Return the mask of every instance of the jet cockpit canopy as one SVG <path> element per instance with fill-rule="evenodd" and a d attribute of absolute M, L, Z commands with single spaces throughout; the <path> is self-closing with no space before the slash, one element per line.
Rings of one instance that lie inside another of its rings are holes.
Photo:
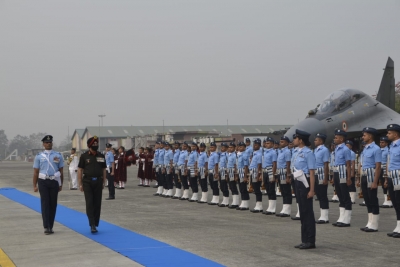
<path fill-rule="evenodd" d="M 339 112 L 345 109 L 352 104 L 360 99 L 366 95 L 362 92 L 358 90 L 354 89 L 342 89 L 332 93 L 325 98 L 319 106 L 317 110 L 317 114 L 327 114 Z"/>

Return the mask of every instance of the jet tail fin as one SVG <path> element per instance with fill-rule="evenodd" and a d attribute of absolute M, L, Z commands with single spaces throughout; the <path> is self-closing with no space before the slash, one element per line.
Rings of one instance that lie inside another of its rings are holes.
<path fill-rule="evenodd" d="M 394 68 L 394 61 L 389 57 L 386 65 L 379 89 L 376 99 L 380 102 L 393 110 L 395 110 L 395 89 Z"/>

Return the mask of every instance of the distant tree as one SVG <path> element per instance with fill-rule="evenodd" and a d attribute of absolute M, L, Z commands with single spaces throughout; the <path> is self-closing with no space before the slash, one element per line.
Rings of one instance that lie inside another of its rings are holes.
<path fill-rule="evenodd" d="M 41 141 L 46 134 L 47 133 L 43 133 L 39 132 L 40 133 L 30 134 L 29 137 L 29 149 L 33 149 L 42 148 L 42 141 Z"/>
<path fill-rule="evenodd" d="M 64 151 L 69 151 L 72 147 L 72 142 L 69 136 L 66 136 L 64 140 L 62 141 L 58 147 L 54 147 L 54 149 L 61 152 Z"/>
<path fill-rule="evenodd" d="M 13 150 L 18 149 L 18 154 L 22 154 L 26 152 L 27 149 L 31 148 L 30 145 L 30 141 L 29 137 L 25 136 L 17 135 L 11 141 L 9 145 L 8 150 L 10 152 L 15 151 Z"/>
<path fill-rule="evenodd" d="M 0 159 L 2 159 L 6 157 L 6 150 L 8 146 L 8 140 L 4 130 L 0 130 Z"/>

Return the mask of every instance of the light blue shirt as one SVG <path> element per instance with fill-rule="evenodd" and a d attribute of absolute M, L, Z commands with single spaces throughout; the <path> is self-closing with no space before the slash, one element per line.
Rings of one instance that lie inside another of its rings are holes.
<path fill-rule="evenodd" d="M 356 159 L 356 155 L 354 151 L 350 150 L 351 156 L 350 154 L 351 160 L 351 161 L 355 161 Z"/>
<path fill-rule="evenodd" d="M 250 146 L 247 146 L 245 150 L 246 154 L 247 152 L 248 158 L 251 158 L 253 153 L 253 148 L 250 144 Z"/>
<path fill-rule="evenodd" d="M 390 144 L 389 155 L 389 164 L 388 169 L 389 171 L 396 170 L 400 170 L 400 139 L 397 140 L 392 142 L 391 146 Z"/>
<path fill-rule="evenodd" d="M 351 161 L 351 156 L 350 149 L 342 143 L 343 144 L 338 145 L 335 150 L 335 160 L 334 165 L 337 166 L 342 165 L 346 165 L 347 160 L 348 161 Z"/>
<path fill-rule="evenodd" d="M 382 153 L 380 147 L 378 146 L 373 142 L 370 144 L 365 146 L 362 157 L 363 157 L 363 162 L 362 167 L 363 169 L 374 168 L 376 167 L 376 163 L 381 162 L 382 162 Z"/>
<path fill-rule="evenodd" d="M 314 152 L 315 157 L 316 161 L 316 168 L 322 168 L 324 167 L 324 163 L 329 162 L 330 154 L 328 148 L 323 145 L 321 145 L 315 149 Z"/>
<path fill-rule="evenodd" d="M 239 153 L 238 152 L 237 168 L 245 168 L 243 167 L 248 166 L 247 154 L 246 154 L 244 150 L 243 152 Z"/>
<path fill-rule="evenodd" d="M 272 163 L 277 161 L 277 156 L 275 150 L 271 148 L 272 149 L 264 149 L 263 153 L 263 157 L 262 168 L 265 168 L 270 167 L 274 164 Z"/>
<path fill-rule="evenodd" d="M 294 165 L 294 161 L 293 163 L 295 156 L 296 156 L 299 149 L 297 147 L 294 149 L 289 149 L 290 152 L 291 150 L 291 167 L 295 166 Z"/>
<path fill-rule="evenodd" d="M 191 151 L 191 153 L 189 155 L 187 166 L 192 166 L 190 167 L 194 166 L 198 158 L 198 152 L 194 150 L 195 151 Z"/>
<path fill-rule="evenodd" d="M 188 160 L 188 151 L 186 150 L 182 150 L 180 153 L 178 161 L 178 166 L 184 165 L 186 160 Z"/>
<path fill-rule="evenodd" d="M 180 151 L 181 150 L 177 149 L 174 151 L 173 162 L 175 164 L 177 164 L 179 160 Z"/>
<path fill-rule="evenodd" d="M 221 152 L 219 158 L 219 162 L 218 164 L 219 168 L 226 168 L 227 166 L 227 161 L 228 153 L 226 152 Z"/>
<path fill-rule="evenodd" d="M 198 158 L 198 167 L 200 168 L 205 167 L 205 163 L 208 162 L 208 157 L 206 152 L 200 152 Z"/>
<path fill-rule="evenodd" d="M 231 153 L 230 153 L 228 157 L 227 169 L 228 168 L 234 168 L 236 164 L 237 156 L 235 152 Z"/>
<path fill-rule="evenodd" d="M 249 167 L 250 169 L 254 169 L 257 168 L 258 170 L 258 164 L 262 164 L 262 151 L 260 150 L 256 150 L 258 151 L 254 151 L 253 154 L 251 162 Z"/>
<path fill-rule="evenodd" d="M 155 151 L 153 161 L 153 165 L 158 165 L 159 163 L 158 164 L 159 150 L 161 149 L 155 149 Z"/>
<path fill-rule="evenodd" d="M 386 147 L 382 148 L 381 147 L 382 157 L 382 164 L 387 164 L 387 159 L 389 150 L 387 145 Z"/>
<path fill-rule="evenodd" d="M 216 164 L 218 164 L 219 160 L 219 154 L 216 152 L 211 152 L 210 156 L 208 160 L 208 169 L 210 170 L 214 169 Z"/>
<path fill-rule="evenodd" d="M 166 150 L 165 149 L 163 163 L 165 165 L 169 165 L 171 161 L 172 161 L 174 156 L 172 150 L 170 149 Z"/>
<path fill-rule="evenodd" d="M 62 156 L 61 153 L 51 150 L 49 154 L 44 151 L 36 155 L 34 162 L 33 168 L 38 169 L 39 169 L 39 172 L 48 176 L 54 176 L 55 173 L 59 171 L 59 169 L 64 167 L 64 161 Z"/>
<path fill-rule="evenodd" d="M 163 164 L 164 160 L 165 149 L 159 149 L 158 162 L 158 164 Z"/>
<path fill-rule="evenodd" d="M 297 154 L 294 160 L 294 168 L 297 170 L 302 170 L 305 174 L 309 174 L 310 172 L 308 171 L 317 169 L 316 168 L 316 161 L 314 153 L 307 147 L 303 147 L 303 148 L 298 150 Z"/>
<path fill-rule="evenodd" d="M 106 165 L 108 166 L 112 166 L 112 164 L 114 161 L 114 156 L 112 152 L 110 151 L 109 150 L 106 154 L 105 158 L 106 160 Z"/>
<path fill-rule="evenodd" d="M 281 149 L 278 151 L 277 162 L 277 167 L 278 169 L 282 169 L 286 168 L 286 164 L 287 162 L 291 162 L 291 153 L 287 146 L 286 148 Z"/>

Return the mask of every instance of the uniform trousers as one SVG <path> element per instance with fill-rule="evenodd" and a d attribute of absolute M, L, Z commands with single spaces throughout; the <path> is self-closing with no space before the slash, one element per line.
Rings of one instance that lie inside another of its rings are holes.
<path fill-rule="evenodd" d="M 380 180 L 383 191 L 384 194 L 388 194 L 388 190 L 389 189 L 385 188 L 384 184 L 385 180 L 383 176 L 384 172 L 383 168 L 382 170 L 381 168 Z"/>
<path fill-rule="evenodd" d="M 237 183 L 234 179 L 233 181 L 229 181 L 229 188 L 231 191 L 232 195 L 237 195 L 239 194 L 237 186 Z"/>
<path fill-rule="evenodd" d="M 296 183 L 295 183 L 293 175 L 291 175 L 291 183 L 294 194 L 297 194 L 295 193 L 296 191 Z M 296 203 L 299 203 L 297 201 L 297 197 L 296 199 Z"/>
<path fill-rule="evenodd" d="M 295 182 L 296 184 L 295 188 L 297 189 L 295 193 L 297 201 L 299 205 L 300 218 L 301 222 L 301 243 L 310 243 L 315 244 L 316 234 L 315 220 L 313 208 L 313 198 L 307 198 L 310 188 L 306 188 L 303 183 L 296 180 Z"/>
<path fill-rule="evenodd" d="M 340 183 L 339 174 L 339 172 L 334 172 L 334 184 L 336 193 L 339 199 L 339 207 L 345 208 L 347 210 L 352 210 L 352 204 L 349 192 L 349 185 L 348 187 L 347 183 Z"/>
<path fill-rule="evenodd" d="M 349 186 L 349 192 L 356 192 L 355 177 L 351 177 L 352 184 Z"/>
<path fill-rule="evenodd" d="M 219 196 L 219 193 L 218 180 L 214 180 L 214 174 L 210 173 L 209 174 L 209 179 L 211 183 L 209 184 L 211 184 L 211 188 L 213 192 L 213 196 Z"/>
<path fill-rule="evenodd" d="M 317 197 L 319 201 L 320 208 L 323 209 L 329 209 L 329 202 L 327 194 L 328 188 L 328 183 L 327 185 L 319 184 L 318 176 L 316 174 L 315 177 L 315 189 Z"/>
<path fill-rule="evenodd" d="M 250 200 L 249 195 L 247 187 L 247 183 L 243 182 L 240 182 L 239 184 L 239 188 L 241 196 L 241 199 L 244 200 Z"/>
<path fill-rule="evenodd" d="M 77 177 L 77 173 L 74 169 L 70 169 L 69 171 L 72 185 L 71 184 L 72 188 L 76 188 L 77 190 L 78 186 Z"/>
<path fill-rule="evenodd" d="M 99 224 L 101 209 L 102 197 L 103 181 L 102 176 L 93 181 L 91 177 L 84 177 L 82 181 L 84 193 L 86 204 L 86 212 L 89 222 L 90 227 L 93 225 L 98 226 Z"/>
<path fill-rule="evenodd" d="M 280 180 L 280 187 L 281 193 L 283 200 L 283 204 L 292 204 L 292 198 L 291 183 L 287 184 L 286 181 L 284 181 Z"/>
<path fill-rule="evenodd" d="M 367 207 L 368 213 L 373 213 L 374 215 L 378 215 L 379 213 L 379 204 L 377 194 L 377 188 L 375 189 L 368 188 L 367 176 L 362 176 L 361 179 L 361 187 L 366 207 Z"/>
<path fill-rule="evenodd" d="M 276 200 L 275 182 L 271 182 L 269 181 L 269 177 L 268 173 L 264 172 L 263 173 L 263 179 L 264 185 L 266 189 L 269 201 L 270 200 Z"/>
<path fill-rule="evenodd" d="M 184 174 L 186 173 L 184 171 L 180 171 L 181 183 L 184 189 L 184 190 L 188 190 L 189 188 L 188 180 L 188 176 Z"/>
<path fill-rule="evenodd" d="M 175 169 L 174 172 L 173 177 L 175 186 L 177 189 L 181 189 L 182 185 L 179 178 L 179 175 L 175 173 Z"/>
<path fill-rule="evenodd" d="M 42 218 L 43 222 L 43 227 L 52 229 L 54 224 L 55 214 L 56 216 L 57 201 L 59 189 L 59 185 L 57 181 L 48 179 L 44 180 L 45 179 L 38 179 L 38 186 L 40 195 L 41 205 Z"/>
<path fill-rule="evenodd" d="M 190 186 L 192 190 L 193 193 L 198 193 L 198 176 L 193 176 L 195 177 L 190 177 Z"/>
<path fill-rule="evenodd" d="M 388 178 L 388 191 L 394 208 L 396 212 L 397 220 L 400 220 L 400 190 L 394 190 L 393 182 L 391 178 Z"/>
<path fill-rule="evenodd" d="M 162 167 L 160 167 L 157 173 L 157 178 L 158 186 L 162 186 L 166 189 L 165 177 L 163 173 L 162 172 Z"/>
<path fill-rule="evenodd" d="M 261 202 L 262 200 L 261 183 L 262 182 L 258 181 L 256 182 L 252 182 L 253 187 L 255 196 L 256 196 L 256 202 Z"/>
<path fill-rule="evenodd" d="M 200 176 L 199 176 L 200 184 L 202 192 L 208 192 L 208 184 L 207 177 L 203 178 L 200 178 Z"/>
<path fill-rule="evenodd" d="M 213 190 L 213 181 L 214 179 L 212 174 L 208 174 L 208 182 L 210 186 L 211 190 Z"/>
<path fill-rule="evenodd" d="M 220 189 L 222 192 L 224 197 L 229 197 L 229 195 L 228 182 L 226 178 L 224 180 L 220 179 Z"/>
<path fill-rule="evenodd" d="M 114 176 L 111 175 L 112 169 L 112 167 L 110 167 L 110 174 L 107 170 L 106 175 L 106 177 L 108 181 L 108 186 L 109 196 L 110 198 L 114 198 L 115 196 L 115 191 L 114 180 Z"/>
<path fill-rule="evenodd" d="M 168 173 L 169 171 L 165 174 L 166 186 L 167 186 L 166 189 L 172 190 L 173 188 L 173 175 L 172 171 L 171 173 Z"/>

